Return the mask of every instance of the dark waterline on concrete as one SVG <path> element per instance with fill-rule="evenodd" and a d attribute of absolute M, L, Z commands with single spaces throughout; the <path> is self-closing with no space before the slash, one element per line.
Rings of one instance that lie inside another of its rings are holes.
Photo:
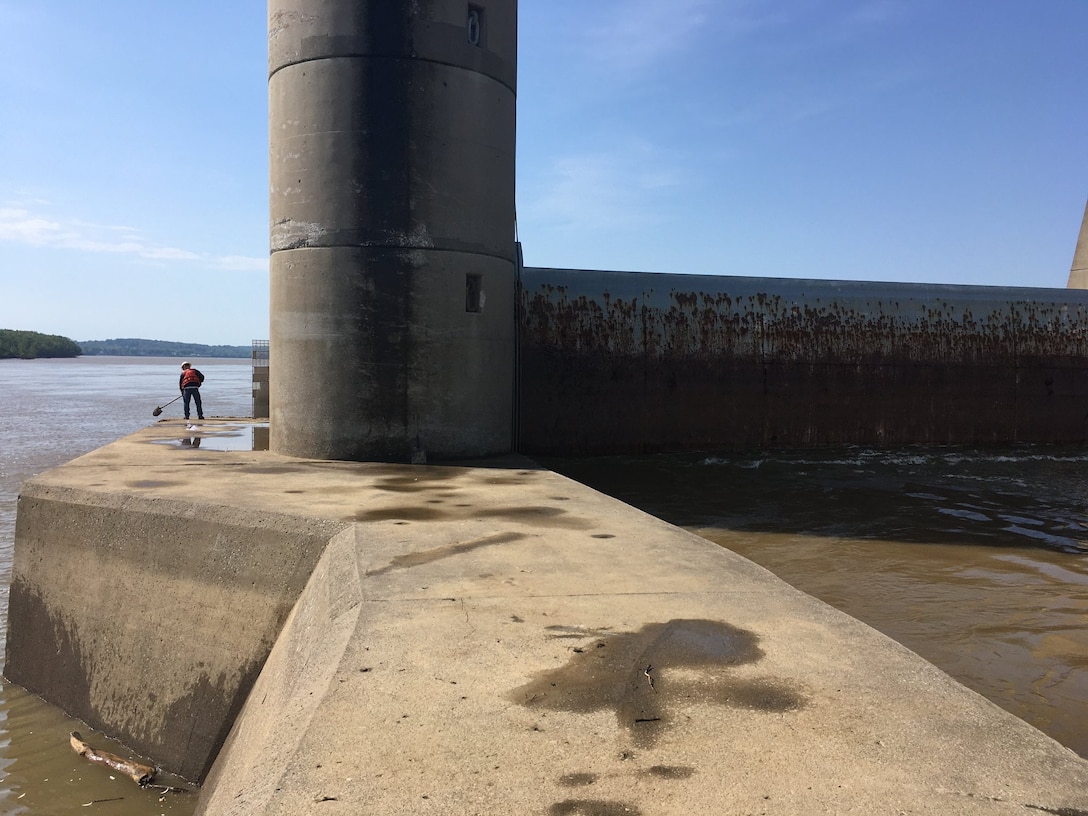
<path fill-rule="evenodd" d="M 158 418 L 152 412 L 176 395 L 180 361 L 167 358 L 86 357 L 66 360 L 0 360 L 0 377 L 6 385 L 0 392 L 0 432 L 5 444 L 0 466 L 0 634 L 6 634 L 8 587 L 12 563 L 16 502 L 20 487 L 25 480 L 142 428 L 163 422 L 185 432 L 180 400 L 166 407 Z M 108 812 L 117 816 L 143 816 L 150 813 L 185 816 L 195 809 L 196 795 L 162 795 L 153 790 L 141 790 L 128 778 L 78 757 L 68 745 L 68 732 L 78 729 L 93 747 L 131 757 L 125 748 L 6 681 L 0 687 L 0 812 L 7 814 L 50 814 Z M 227 445 L 252 446 L 256 430 L 245 424 L 214 420 L 215 416 L 246 417 L 251 413 L 251 368 L 248 360 L 192 360 L 207 376 L 203 392 L 209 439 L 205 441 L 210 456 Z M 184 784 L 168 776 L 164 784 Z"/>

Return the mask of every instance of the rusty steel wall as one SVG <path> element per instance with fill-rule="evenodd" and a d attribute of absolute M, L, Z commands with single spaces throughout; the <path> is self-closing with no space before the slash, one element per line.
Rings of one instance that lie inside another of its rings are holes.
<path fill-rule="evenodd" d="M 838 445 L 964 444 L 1079 443 L 1088 439 L 1088 290 L 826 281 L 525 268 L 522 274 L 519 302 L 519 447 L 525 453 L 564 455 Z"/>

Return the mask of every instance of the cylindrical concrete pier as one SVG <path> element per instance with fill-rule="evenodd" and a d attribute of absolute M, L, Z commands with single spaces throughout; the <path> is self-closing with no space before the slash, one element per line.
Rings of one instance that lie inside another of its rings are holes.
<path fill-rule="evenodd" d="M 501 453 L 511 448 L 515 264 L 514 199 L 517 0 L 269 0 L 271 216 L 270 447 L 291 456 L 328 459 L 414 461 Z"/>
<path fill-rule="evenodd" d="M 1067 288 L 1073 288 L 1088 289 L 1088 204 L 1087 203 L 1068 281 Z"/>

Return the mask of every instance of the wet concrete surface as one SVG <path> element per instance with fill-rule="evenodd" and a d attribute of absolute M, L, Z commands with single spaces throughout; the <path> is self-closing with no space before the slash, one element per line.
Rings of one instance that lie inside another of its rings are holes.
<path fill-rule="evenodd" d="M 209 450 L 226 451 L 255 451 L 268 450 L 268 422 L 234 421 L 228 420 L 199 420 L 193 423 L 185 422 L 175 430 L 177 421 L 169 422 L 172 434 L 169 438 L 158 438 L 151 440 L 152 444 Z"/>
<path fill-rule="evenodd" d="M 555 637 L 577 639 L 581 643 L 571 647 L 572 655 L 566 666 L 545 672 L 510 696 L 525 707 L 585 713 L 602 709 L 614 710 L 618 726 L 629 731 L 638 747 L 653 747 L 661 733 L 677 717 L 673 707 L 696 700 L 701 703 L 777 712 L 794 711 L 806 703 L 802 689 L 773 678 L 739 678 L 728 669 L 756 663 L 765 655 L 758 645 L 758 635 L 721 622 L 706 620 L 675 620 L 660 624 L 651 624 L 633 633 L 565 632 Z"/>

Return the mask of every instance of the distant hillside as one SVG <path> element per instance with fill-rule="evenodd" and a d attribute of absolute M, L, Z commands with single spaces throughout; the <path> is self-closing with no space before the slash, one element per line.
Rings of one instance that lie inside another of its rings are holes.
<path fill-rule="evenodd" d="M 134 338 L 118 338 L 99 341 L 80 341 L 79 346 L 84 356 L 137 356 L 160 357 L 238 358 L 251 358 L 251 346 L 208 345 Z"/>
<path fill-rule="evenodd" d="M 66 337 L 29 331 L 0 329 L 0 359 L 18 358 L 23 359 L 76 357 L 80 355 L 82 349 L 74 341 Z"/>

